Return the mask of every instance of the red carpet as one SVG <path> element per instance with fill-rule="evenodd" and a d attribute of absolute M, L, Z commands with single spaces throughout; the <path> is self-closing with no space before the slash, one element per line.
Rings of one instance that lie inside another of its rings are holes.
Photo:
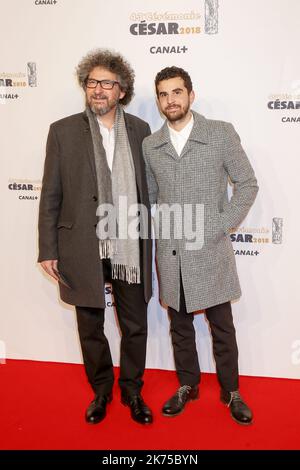
<path fill-rule="evenodd" d="M 86 424 L 84 420 L 85 408 L 93 397 L 89 386 L 86 381 L 83 366 L 79 365 L 10 360 L 0 366 L 0 393 L 1 413 L 0 448 L 8 450 L 51 449 L 137 449 L 162 449 L 166 450 L 179 449 L 244 449 L 300 449 L 300 380 L 296 380 L 241 377 L 240 384 L 241 393 L 254 411 L 254 423 L 249 427 L 237 425 L 231 418 L 228 409 L 219 402 L 219 389 L 215 374 L 202 374 L 200 399 L 187 405 L 183 414 L 173 418 L 163 417 L 160 413 L 161 404 L 177 389 L 177 380 L 174 372 L 147 370 L 145 374 L 145 383 L 143 394 L 146 402 L 152 407 L 155 419 L 153 425 L 143 426 L 131 421 L 129 414 L 129 409 L 121 405 L 119 388 L 115 385 L 113 402 L 108 408 L 108 415 L 103 422 L 95 426 Z"/>

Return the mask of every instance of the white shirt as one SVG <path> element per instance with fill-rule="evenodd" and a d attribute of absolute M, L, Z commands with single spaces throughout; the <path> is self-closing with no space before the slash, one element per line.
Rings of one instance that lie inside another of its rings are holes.
<path fill-rule="evenodd" d="M 168 125 L 171 141 L 179 157 L 188 139 L 194 124 L 194 118 L 192 113 L 191 119 L 181 131 L 177 131 L 170 127 L 169 123 L 166 125 Z"/>
<path fill-rule="evenodd" d="M 102 136 L 103 144 L 106 154 L 107 162 L 110 169 L 112 172 L 112 167 L 114 154 L 115 140 L 115 135 L 114 126 L 110 129 L 109 129 L 103 125 L 100 119 L 97 119 L 99 126 L 100 132 Z"/>

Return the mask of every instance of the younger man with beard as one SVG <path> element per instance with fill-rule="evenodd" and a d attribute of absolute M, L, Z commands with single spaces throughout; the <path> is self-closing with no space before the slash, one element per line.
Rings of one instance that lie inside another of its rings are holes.
<path fill-rule="evenodd" d="M 217 373 L 221 388 L 221 400 L 228 405 L 234 420 L 241 424 L 251 424 L 252 412 L 241 397 L 238 388 L 238 352 L 230 302 L 241 295 L 234 254 L 229 234 L 231 228 L 238 226 L 245 217 L 254 201 L 258 188 L 254 172 L 232 125 L 226 122 L 210 120 L 190 109 L 195 97 L 190 76 L 185 70 L 177 67 L 167 67 L 158 73 L 155 80 L 157 98 L 160 110 L 167 118 L 160 130 L 145 139 L 143 145 L 150 202 L 170 207 L 175 203 L 183 208 L 187 203 L 193 207 L 191 226 L 195 227 L 195 208 L 198 204 L 204 207 L 204 245 L 187 249 L 186 238 L 178 239 L 172 231 L 169 239 L 157 238 L 156 252 L 161 300 L 168 306 L 175 363 L 180 385 L 179 390 L 163 405 L 164 416 L 175 416 L 182 412 L 187 402 L 198 398 L 199 393 L 200 371 L 195 341 L 194 312 L 205 309 L 212 336 Z M 227 194 L 228 176 L 234 185 L 234 193 L 229 202 Z M 157 231 L 161 235 L 161 225 Z"/>

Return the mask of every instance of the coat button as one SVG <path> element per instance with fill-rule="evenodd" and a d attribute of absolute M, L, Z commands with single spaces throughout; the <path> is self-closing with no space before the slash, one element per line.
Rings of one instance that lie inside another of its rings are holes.
<path fill-rule="evenodd" d="M 175 257 L 176 254 L 176 250 L 173 250 L 172 253 Z"/>
<path fill-rule="evenodd" d="M 95 196 L 94 196 L 91 198 L 95 201 L 97 201 L 99 199 Z"/>

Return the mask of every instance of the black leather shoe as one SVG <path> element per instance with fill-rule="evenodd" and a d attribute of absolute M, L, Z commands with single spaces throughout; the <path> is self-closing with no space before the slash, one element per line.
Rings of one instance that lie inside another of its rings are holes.
<path fill-rule="evenodd" d="M 86 412 L 85 418 L 88 423 L 92 424 L 96 424 L 103 420 L 105 418 L 106 414 L 106 407 L 108 402 L 109 404 L 112 400 L 112 393 L 105 395 L 97 395 L 93 401 L 91 403 L 88 408 Z"/>
<path fill-rule="evenodd" d="M 232 418 L 238 423 L 244 425 L 248 425 L 252 423 L 253 416 L 251 411 L 249 407 L 245 403 L 240 395 L 239 391 L 228 392 L 221 389 L 221 401 L 229 407 L 231 414 Z"/>
<path fill-rule="evenodd" d="M 187 402 L 193 400 L 198 399 L 199 395 L 199 388 L 196 384 L 195 386 L 183 385 L 177 391 L 163 406 L 162 411 L 163 416 L 176 416 L 181 413 L 182 413 Z"/>
<path fill-rule="evenodd" d="M 126 406 L 130 407 L 131 415 L 132 419 L 141 424 L 149 424 L 153 422 L 152 413 L 150 409 L 145 403 L 143 399 L 140 394 L 129 395 L 122 393 L 121 398 L 121 403 Z"/>

